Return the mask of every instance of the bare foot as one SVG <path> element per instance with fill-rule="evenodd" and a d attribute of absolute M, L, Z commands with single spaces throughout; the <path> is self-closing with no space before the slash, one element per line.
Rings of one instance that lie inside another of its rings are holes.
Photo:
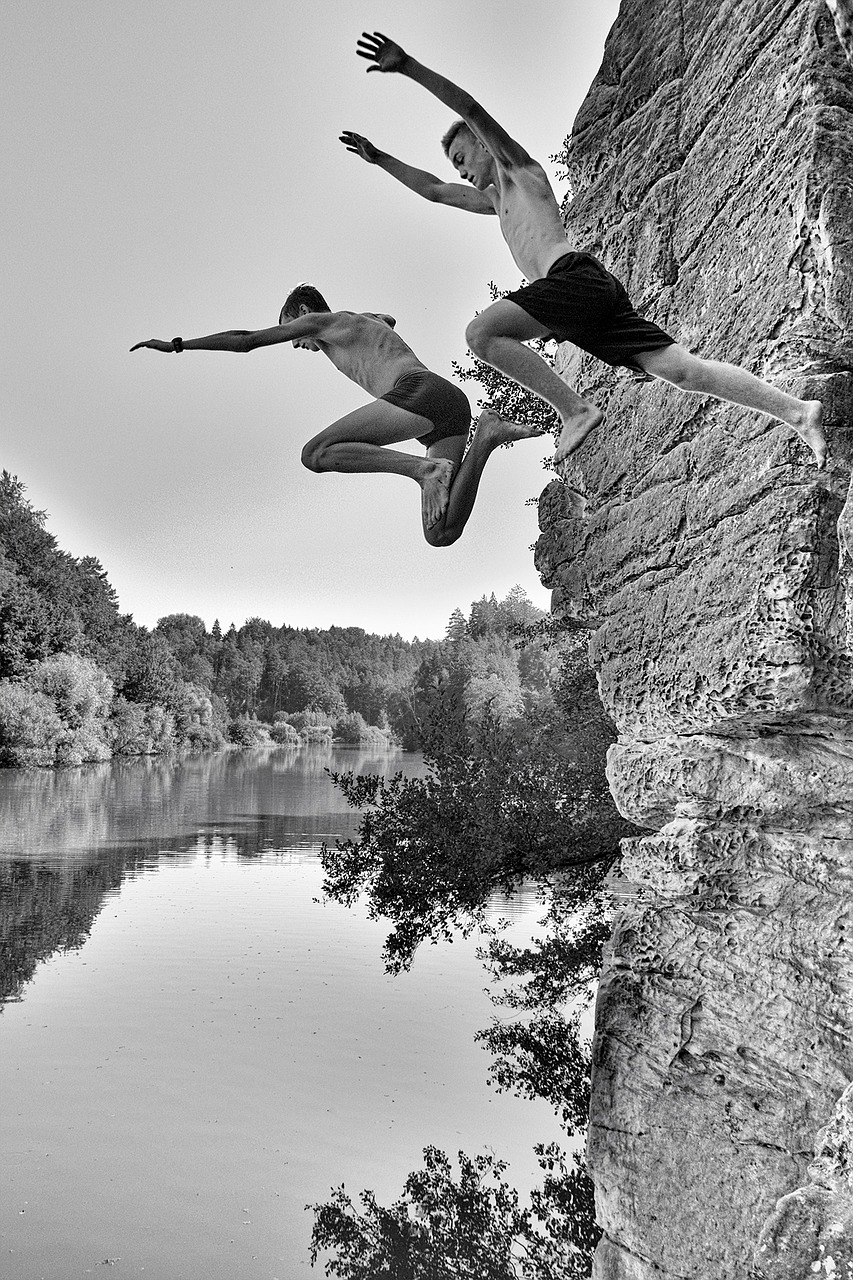
<path fill-rule="evenodd" d="M 587 437 L 603 420 L 603 413 L 594 406 L 590 405 L 588 409 L 563 421 L 563 428 L 552 462 L 556 465 L 564 461 L 581 446 Z"/>
<path fill-rule="evenodd" d="M 514 422 L 503 418 L 492 409 L 484 409 L 478 418 L 474 436 L 479 445 L 487 444 L 490 448 L 496 448 L 503 444 L 511 444 L 523 439 L 538 438 L 548 433 L 548 429 Z"/>
<path fill-rule="evenodd" d="M 455 467 L 449 459 L 429 458 L 424 460 L 425 468 L 418 481 L 422 489 L 422 511 L 424 527 L 428 529 L 433 527 L 445 513 L 449 502 L 450 488 Z"/>
<path fill-rule="evenodd" d="M 791 424 L 796 432 L 811 449 L 815 456 L 818 468 L 822 469 L 825 465 L 827 448 L 825 435 L 822 428 L 823 407 L 821 402 L 816 400 L 804 401 L 804 411 L 802 424 Z"/>

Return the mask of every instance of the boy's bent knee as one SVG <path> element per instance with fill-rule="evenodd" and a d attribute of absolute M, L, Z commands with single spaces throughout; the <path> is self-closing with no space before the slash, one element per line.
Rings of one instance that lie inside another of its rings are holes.
<path fill-rule="evenodd" d="M 465 335 L 467 344 L 471 351 L 483 358 L 489 347 L 491 340 L 496 336 L 490 324 L 484 320 L 482 315 L 478 315 L 467 326 Z"/>
<path fill-rule="evenodd" d="M 641 362 L 643 367 L 655 376 L 660 377 L 685 390 L 700 390 L 706 379 L 707 373 L 704 361 L 676 343 L 667 347 L 647 353 L 647 359 Z"/>
<path fill-rule="evenodd" d="M 445 528 L 439 524 L 430 528 L 424 529 L 424 536 L 429 545 L 435 548 L 440 548 L 449 546 L 456 542 L 460 536 L 462 531 L 461 529 L 455 531 Z"/>
<path fill-rule="evenodd" d="M 319 473 L 325 469 L 322 464 L 323 446 L 315 440 L 311 440 L 303 448 L 301 455 L 301 459 L 302 465 L 311 471 Z"/>
<path fill-rule="evenodd" d="M 672 357 L 671 374 L 672 380 L 678 385 L 685 389 L 690 389 L 694 386 L 701 387 L 707 377 L 704 360 L 688 352 L 674 352 Z"/>

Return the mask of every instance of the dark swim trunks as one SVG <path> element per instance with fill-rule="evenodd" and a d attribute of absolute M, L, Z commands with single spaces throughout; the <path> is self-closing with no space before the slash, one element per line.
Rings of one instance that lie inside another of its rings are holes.
<path fill-rule="evenodd" d="M 467 437 L 471 422 L 471 412 L 469 402 L 463 392 L 452 383 L 426 369 L 412 371 L 401 376 L 390 391 L 379 399 L 428 419 L 435 426 L 432 431 L 416 439 L 427 448 L 450 436 L 463 435 Z"/>
<path fill-rule="evenodd" d="M 634 310 L 624 286 L 591 253 L 569 251 L 554 263 L 545 277 L 505 296 L 550 330 L 549 335 L 557 341 L 569 341 L 611 366 L 626 366 L 644 379 L 648 377 L 634 358 L 638 352 L 663 349 L 676 341 L 656 324 L 643 318 Z"/>

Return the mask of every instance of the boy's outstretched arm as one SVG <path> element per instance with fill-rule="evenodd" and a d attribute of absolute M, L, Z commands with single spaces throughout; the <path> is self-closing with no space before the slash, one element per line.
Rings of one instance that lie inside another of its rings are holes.
<path fill-rule="evenodd" d="M 202 350 L 236 352 L 245 353 L 260 347 L 283 343 L 304 337 L 317 337 L 324 326 L 327 313 L 312 313 L 263 330 L 251 331 L 232 330 L 192 339 L 176 338 L 170 341 L 152 339 L 135 344 L 130 350 L 134 351 L 140 348 L 148 348 L 164 352 L 181 352 L 187 350 Z"/>
<path fill-rule="evenodd" d="M 477 213 L 493 215 L 495 210 L 490 200 L 476 188 L 458 183 L 448 183 L 433 174 L 409 165 L 374 146 L 367 138 L 351 131 L 344 131 L 339 139 L 348 150 L 358 155 L 367 162 L 379 166 L 404 185 L 426 199 Z"/>
<path fill-rule="evenodd" d="M 397 44 L 378 32 L 371 33 L 363 32 L 361 40 L 357 41 L 357 54 L 372 63 L 366 71 L 396 72 L 415 80 L 463 119 L 475 135 L 500 164 L 509 166 L 529 163 L 530 157 L 526 150 L 505 131 L 471 95 L 452 82 L 413 59 Z"/>

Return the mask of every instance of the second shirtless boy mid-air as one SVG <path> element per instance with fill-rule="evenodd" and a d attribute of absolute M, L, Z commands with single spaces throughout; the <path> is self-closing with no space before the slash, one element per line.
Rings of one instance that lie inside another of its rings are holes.
<path fill-rule="evenodd" d="M 536 429 L 507 421 L 487 409 L 479 417 L 471 445 L 465 453 L 471 420 L 468 398 L 453 383 L 429 371 L 394 330 L 395 320 L 387 315 L 332 310 L 315 287 L 305 284 L 295 287 L 284 303 L 277 326 L 257 331 L 232 330 L 193 339 L 149 340 L 136 344 L 131 351 L 145 347 L 164 352 L 195 350 L 242 352 L 288 342 L 297 348 L 323 352 L 340 371 L 375 398 L 373 402 L 347 414 L 307 442 L 302 451 L 302 462 L 309 470 L 351 473 L 395 473 L 413 478 L 421 488 L 424 538 L 433 546 L 449 546 L 459 538 L 474 506 L 481 474 L 490 454 L 501 445 L 538 435 Z M 425 459 L 387 447 L 416 438 L 426 449 Z"/>
<path fill-rule="evenodd" d="M 571 342 L 609 364 L 663 379 L 685 390 L 715 397 L 765 413 L 788 424 L 811 449 L 822 468 L 826 454 L 820 401 L 796 399 L 738 366 L 693 355 L 656 325 L 640 316 L 633 308 L 623 285 L 591 254 L 574 250 L 567 242 L 557 201 L 545 171 L 467 92 L 406 54 L 404 49 L 377 31 L 358 40 L 357 54 L 371 62 L 367 70 L 402 74 L 424 87 L 459 116 L 442 140 L 448 158 L 467 185 L 447 183 L 380 150 L 362 136 L 347 130 L 340 136 L 347 149 L 381 168 L 422 197 L 471 212 L 499 216 L 501 230 L 515 262 L 530 283 L 486 307 L 469 325 L 465 335 L 473 353 L 551 404 L 561 416 L 562 429 L 554 459 L 558 463 L 572 454 L 603 419 L 600 410 L 569 387 L 527 342 L 541 337 Z"/>

